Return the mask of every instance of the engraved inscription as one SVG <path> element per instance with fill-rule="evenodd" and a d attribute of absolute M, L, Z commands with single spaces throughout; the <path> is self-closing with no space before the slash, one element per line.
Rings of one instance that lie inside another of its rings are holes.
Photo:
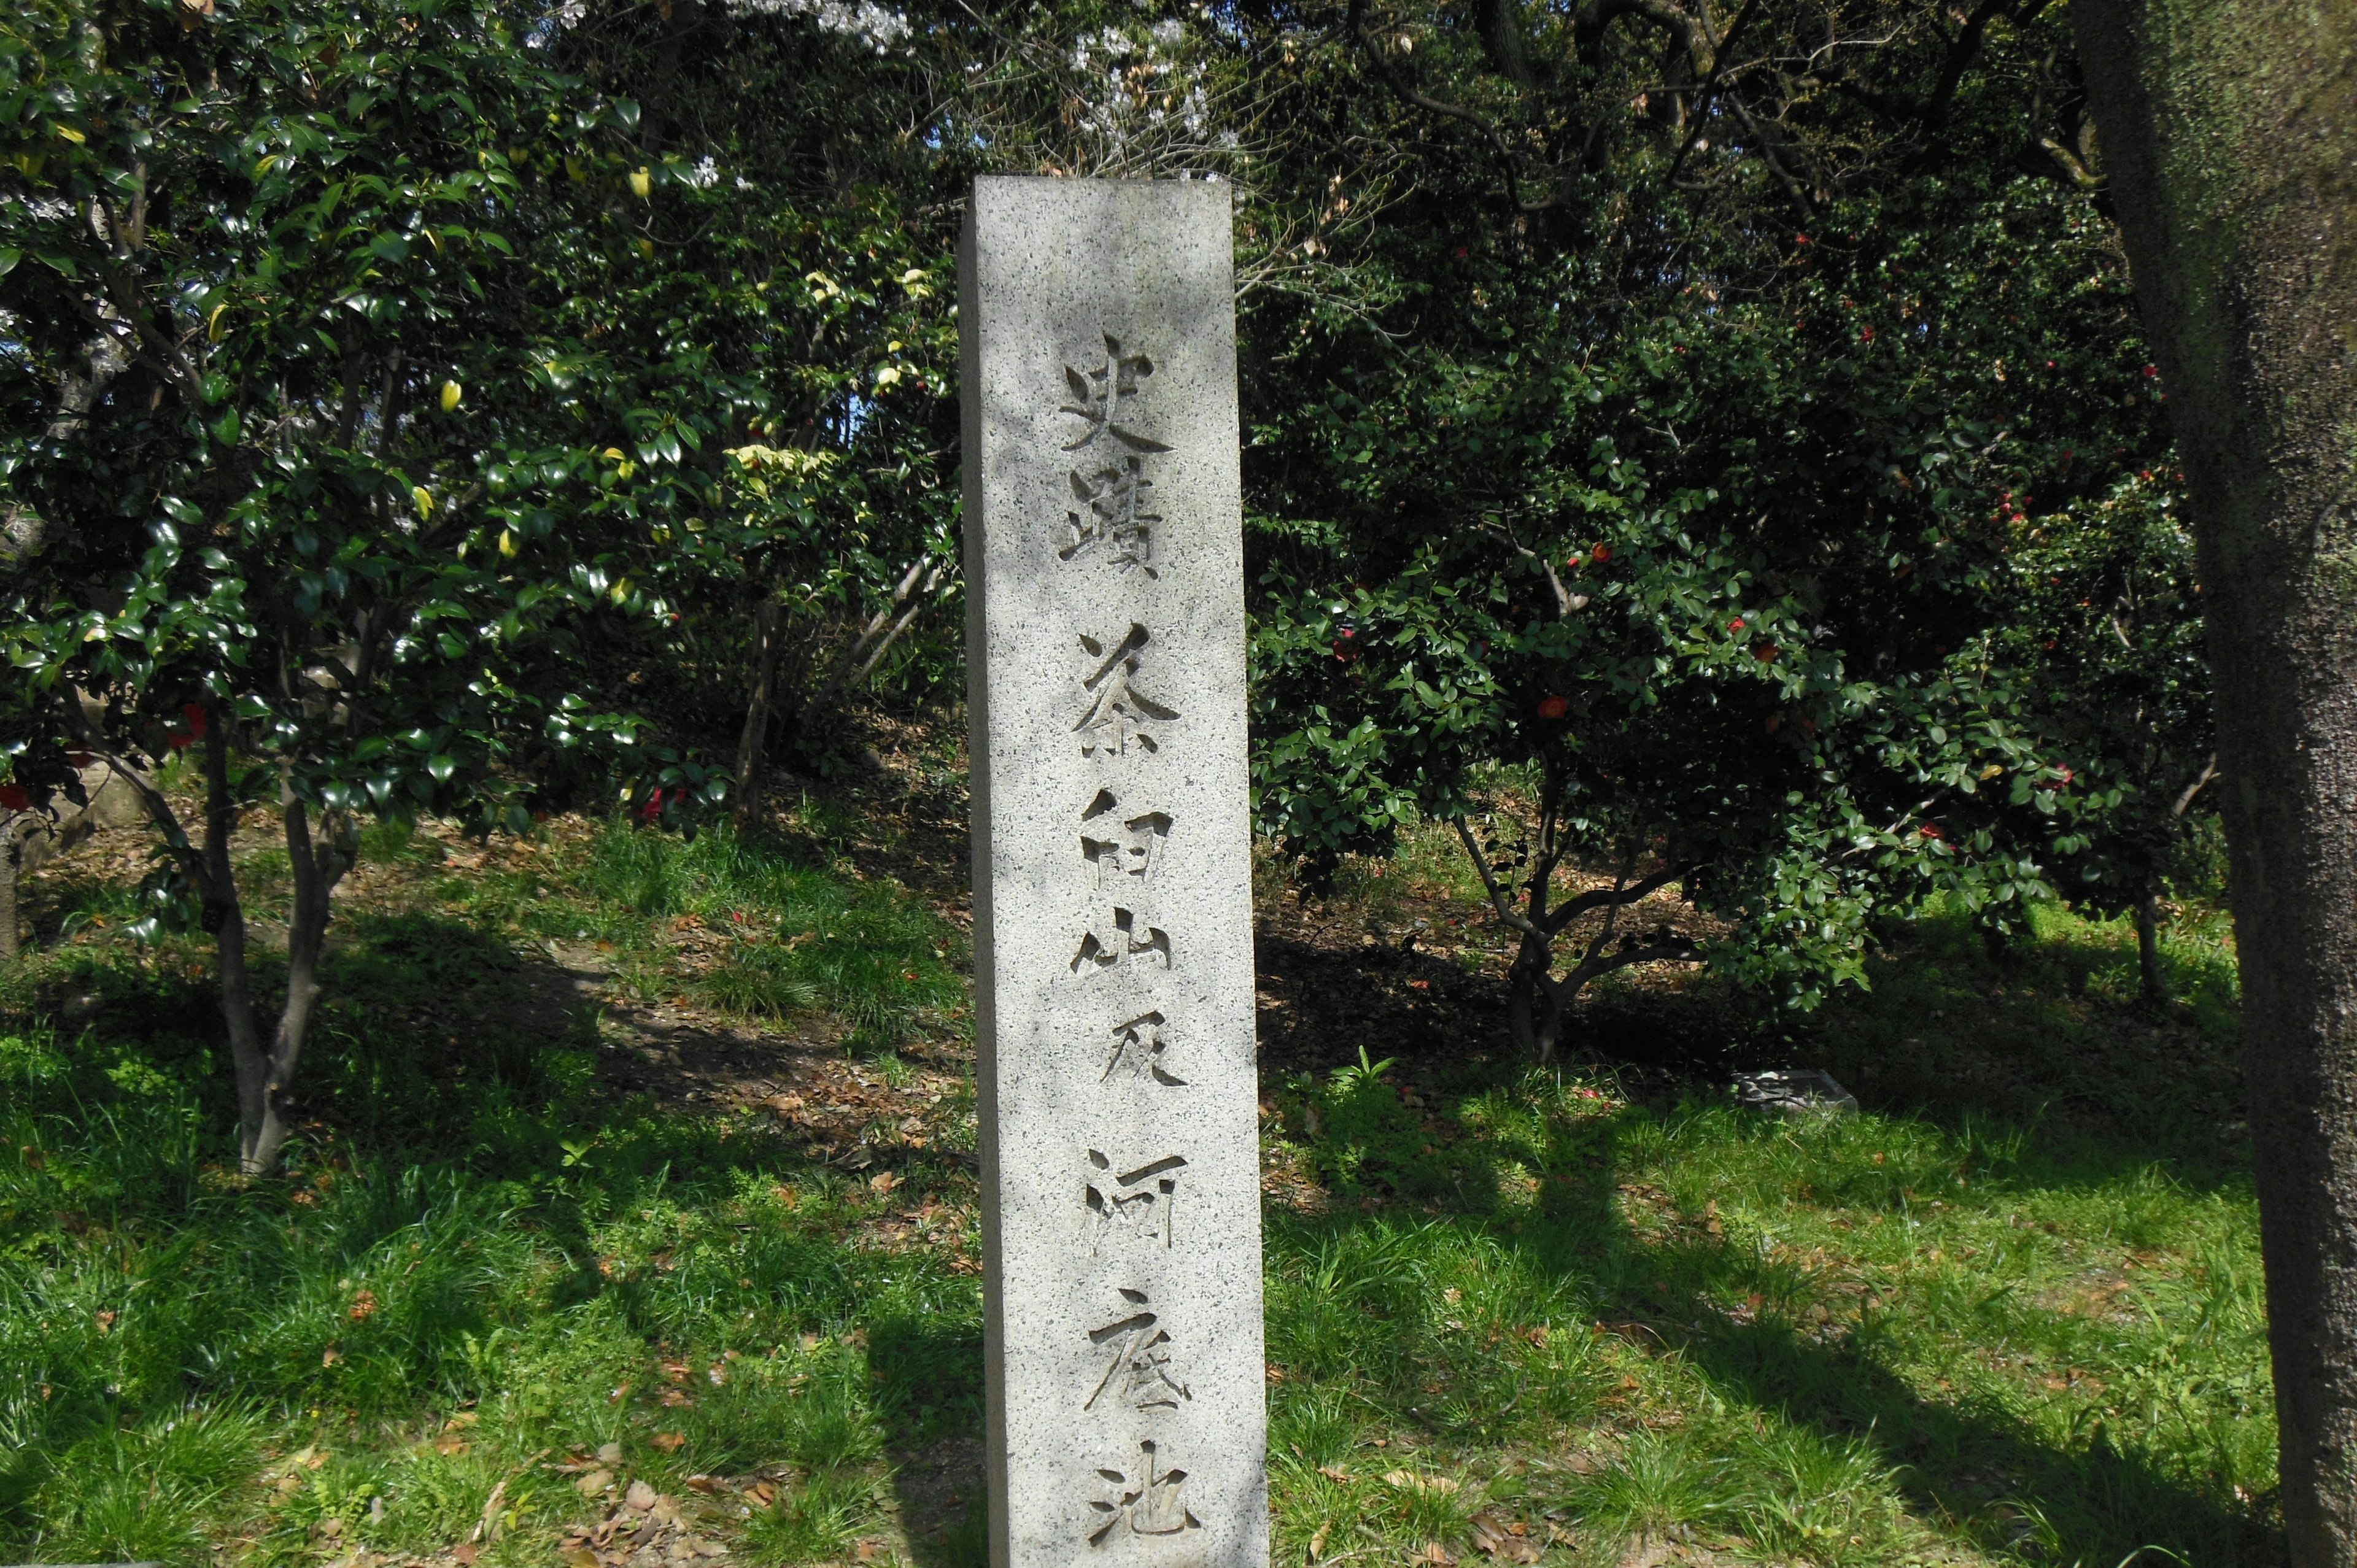
<path fill-rule="evenodd" d="M 1188 1162 L 1182 1155 L 1169 1155 L 1125 1172 L 1114 1172 L 1109 1155 L 1092 1148 L 1087 1153 L 1089 1172 L 1084 1184 L 1088 1230 L 1093 1247 L 1101 1249 L 1108 1238 L 1120 1237 L 1171 1248 L 1175 1235 L 1174 1214 L 1176 1193 Z"/>
<path fill-rule="evenodd" d="M 1091 1347 L 1106 1358 L 1105 1369 L 1082 1408 L 1121 1405 L 1141 1411 L 1178 1408 L 1181 1402 L 1192 1401 L 1191 1391 L 1174 1375 L 1170 1335 L 1164 1329 L 1145 1292 L 1124 1287 L 1118 1292 L 1131 1310 L 1126 1316 L 1088 1332 Z"/>
<path fill-rule="evenodd" d="M 1119 800 L 1108 789 L 1101 789 L 1082 815 L 1084 830 L 1081 837 L 1082 857 L 1098 869 L 1100 891 L 1117 892 L 1130 886 L 1130 879 L 1143 881 L 1157 869 L 1173 819 L 1165 812 L 1151 811 L 1124 816 Z"/>
<path fill-rule="evenodd" d="M 1092 445 L 1105 435 L 1132 452 L 1164 452 L 1170 448 L 1127 428 L 1123 423 L 1125 403 L 1136 396 L 1144 380 L 1155 372 L 1151 360 L 1144 354 L 1124 354 L 1120 341 L 1110 334 L 1103 334 L 1104 356 L 1102 364 L 1084 370 L 1067 364 L 1064 374 L 1076 402 L 1063 405 L 1060 412 L 1079 416 L 1087 423 L 1083 433 L 1063 448 L 1073 451 Z"/>
<path fill-rule="evenodd" d="M 1087 1538 L 1091 1546 L 1102 1546 L 1119 1530 L 1144 1536 L 1168 1536 L 1200 1527 L 1200 1521 L 1188 1509 L 1182 1498 L 1187 1471 L 1168 1466 L 1153 1440 L 1141 1441 L 1139 1458 L 1125 1469 L 1100 1467 L 1095 1474 L 1105 1483 L 1106 1495 L 1090 1503 L 1099 1525 Z"/>
<path fill-rule="evenodd" d="M 1184 1087 L 1187 1081 L 1171 1074 L 1164 1066 L 1167 1045 L 1161 1033 L 1165 1016 L 1158 1011 L 1152 1011 L 1113 1026 L 1114 1044 L 1100 1082 L 1118 1076 L 1175 1087 Z"/>
<path fill-rule="evenodd" d="M 1134 623 L 1121 640 L 1111 648 L 1086 634 L 1079 638 L 1083 650 L 1099 663 L 1081 682 L 1092 700 L 1072 730 L 1081 736 L 1083 756 L 1124 756 L 1133 743 L 1148 754 L 1159 749 L 1157 729 L 1181 717 L 1178 711 L 1145 693 L 1136 683 L 1144 650 L 1152 639 L 1145 626 Z"/>
<path fill-rule="evenodd" d="M 1159 516 L 1143 510 L 1144 493 L 1154 486 L 1143 477 L 1141 460 L 1134 455 L 1088 473 L 1076 469 L 1070 474 L 1071 488 L 1082 508 L 1067 512 L 1067 541 L 1059 550 L 1059 558 L 1067 561 L 1098 544 L 1105 546 L 1108 560 L 1124 571 L 1141 570 L 1148 579 L 1159 577 L 1153 561 L 1153 525 L 1162 521 Z"/>
<path fill-rule="evenodd" d="M 1070 967 L 1074 972 L 1110 969 L 1130 961 L 1151 966 L 1157 959 L 1164 970 L 1172 967 L 1171 941 L 1167 930 L 1143 924 L 1132 909 L 1117 907 L 1112 909 L 1110 923 L 1090 930 L 1083 937 Z"/>

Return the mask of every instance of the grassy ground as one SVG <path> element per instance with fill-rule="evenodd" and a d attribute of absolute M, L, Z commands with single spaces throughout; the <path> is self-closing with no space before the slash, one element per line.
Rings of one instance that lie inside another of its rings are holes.
<path fill-rule="evenodd" d="M 28 1561 L 644 1564 L 903 1561 L 925 1568 L 980 1564 L 979 1294 L 960 872 L 942 803 L 912 786 L 834 810 L 808 802 L 758 845 L 562 819 L 522 843 L 380 831 L 340 904 L 327 1019 L 303 1072 L 307 1124 L 285 1176 L 247 1186 L 222 1166 L 230 1117 L 199 940 L 129 940 L 140 845 L 112 834 L 45 871 L 29 897 L 42 945 L 0 991 L 0 1550 Z M 1578 1069 L 1533 1072 L 1494 1036 L 1501 949 L 1437 836 L 1387 867 L 1354 867 L 1333 897 L 1304 903 L 1267 867 L 1261 935 L 1273 1483 L 1282 1562 L 2063 1563 L 2269 1562 L 2274 1463 L 2254 1213 L 2232 1068 L 2232 977 L 2214 920 L 2187 919 L 2169 953 L 2184 1005 L 2157 1015 L 2135 1007 L 2127 933 L 2058 914 L 2002 962 L 1952 921 L 1894 929 L 1873 990 L 1803 1026 L 1761 1017 L 1706 982 L 1640 973 L 1589 1005 Z M 1788 1124 L 1736 1110 L 1721 1087 L 1735 1066 L 1784 1060 L 1832 1068 L 1868 1105 L 1854 1119 Z M 250 845 L 267 940 L 272 851 Z"/>

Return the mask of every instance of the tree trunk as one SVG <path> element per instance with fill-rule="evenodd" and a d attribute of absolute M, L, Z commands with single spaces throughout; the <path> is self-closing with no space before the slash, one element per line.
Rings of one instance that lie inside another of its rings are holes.
<path fill-rule="evenodd" d="M 1548 946 L 1542 939 L 1526 931 L 1523 936 L 1508 978 L 1508 1025 L 1517 1050 L 1535 1059 L 1541 1059 L 1541 1023 L 1544 999 L 1544 977 L 1549 962 Z"/>
<path fill-rule="evenodd" d="M 2148 1004 L 2158 1005 L 2169 1001 L 2169 992 L 2162 967 L 2159 942 L 2160 910 L 2158 893 L 2148 889 L 2138 897 L 2135 909 L 2142 999 Z"/>
<path fill-rule="evenodd" d="M 755 616 L 752 686 L 737 750 L 733 820 L 740 838 L 749 834 L 759 822 L 768 741 L 781 637 L 782 616 L 775 597 L 765 594 Z"/>
<path fill-rule="evenodd" d="M 269 1069 L 257 1028 L 246 950 L 247 932 L 230 851 L 238 814 L 228 770 L 229 740 L 224 714 L 217 705 L 209 705 L 204 746 L 206 822 L 202 856 L 205 876 L 202 924 L 214 936 L 222 1011 L 237 1090 L 241 1133 L 241 1165 L 250 1174 L 259 1174 L 253 1156 L 269 1101 Z"/>
<path fill-rule="evenodd" d="M 17 888 L 24 817 L 21 813 L 0 830 L 0 961 L 14 960 L 19 955 Z"/>
<path fill-rule="evenodd" d="M 292 896 L 288 932 L 286 993 L 268 1057 L 259 1117 L 242 1129 L 242 1164 L 248 1173 L 264 1174 L 274 1168 L 291 1128 L 283 1098 L 292 1082 L 321 988 L 318 972 L 336 870 L 332 863 L 323 865 L 306 806 L 288 785 L 282 784 L 282 813 L 291 872 Z"/>
<path fill-rule="evenodd" d="M 2243 990 L 2243 1023 L 2277 1411 L 2282 1506 L 2292 1563 L 2300 1568 L 2357 1563 L 2357 4 L 2350 0 L 2079 0 L 2072 9 L 2110 185 L 2189 481 L 2218 706 L 2219 760 Z"/>

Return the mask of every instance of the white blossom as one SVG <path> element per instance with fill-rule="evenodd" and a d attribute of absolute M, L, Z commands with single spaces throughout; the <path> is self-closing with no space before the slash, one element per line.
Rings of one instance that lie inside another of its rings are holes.
<path fill-rule="evenodd" d="M 913 29 L 905 15 L 868 0 L 855 4 L 841 0 L 731 0 L 732 8 L 740 14 L 810 17 L 825 32 L 860 39 L 880 53 L 909 38 Z"/>

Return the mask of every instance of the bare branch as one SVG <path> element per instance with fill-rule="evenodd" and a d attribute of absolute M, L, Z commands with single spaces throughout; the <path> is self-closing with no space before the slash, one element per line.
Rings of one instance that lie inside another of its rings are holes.
<path fill-rule="evenodd" d="M 1704 954 L 1691 942 L 1682 939 L 1672 942 L 1655 942 L 1587 960 L 1568 974 L 1561 983 L 1576 992 L 1596 978 L 1620 969 L 1644 963 L 1667 961 L 1698 963 L 1706 961 Z"/>
<path fill-rule="evenodd" d="M 1597 908 L 1614 908 L 1641 901 L 1664 886 L 1691 874 L 1695 868 L 1689 865 L 1670 865 L 1628 886 L 1592 889 L 1567 901 L 1550 918 L 1551 933 L 1559 932 L 1580 916 Z"/>
<path fill-rule="evenodd" d="M 1474 838 L 1464 816 L 1459 813 L 1452 821 L 1501 920 L 1512 929 L 1544 940 L 1549 934 L 1512 909 L 1505 891 L 1493 875 L 1486 857 Z"/>
<path fill-rule="evenodd" d="M 2219 777 L 2216 754 L 2212 753 L 2201 773 L 2178 796 L 2171 811 L 2172 818 L 2182 818 L 2204 788 Z"/>

